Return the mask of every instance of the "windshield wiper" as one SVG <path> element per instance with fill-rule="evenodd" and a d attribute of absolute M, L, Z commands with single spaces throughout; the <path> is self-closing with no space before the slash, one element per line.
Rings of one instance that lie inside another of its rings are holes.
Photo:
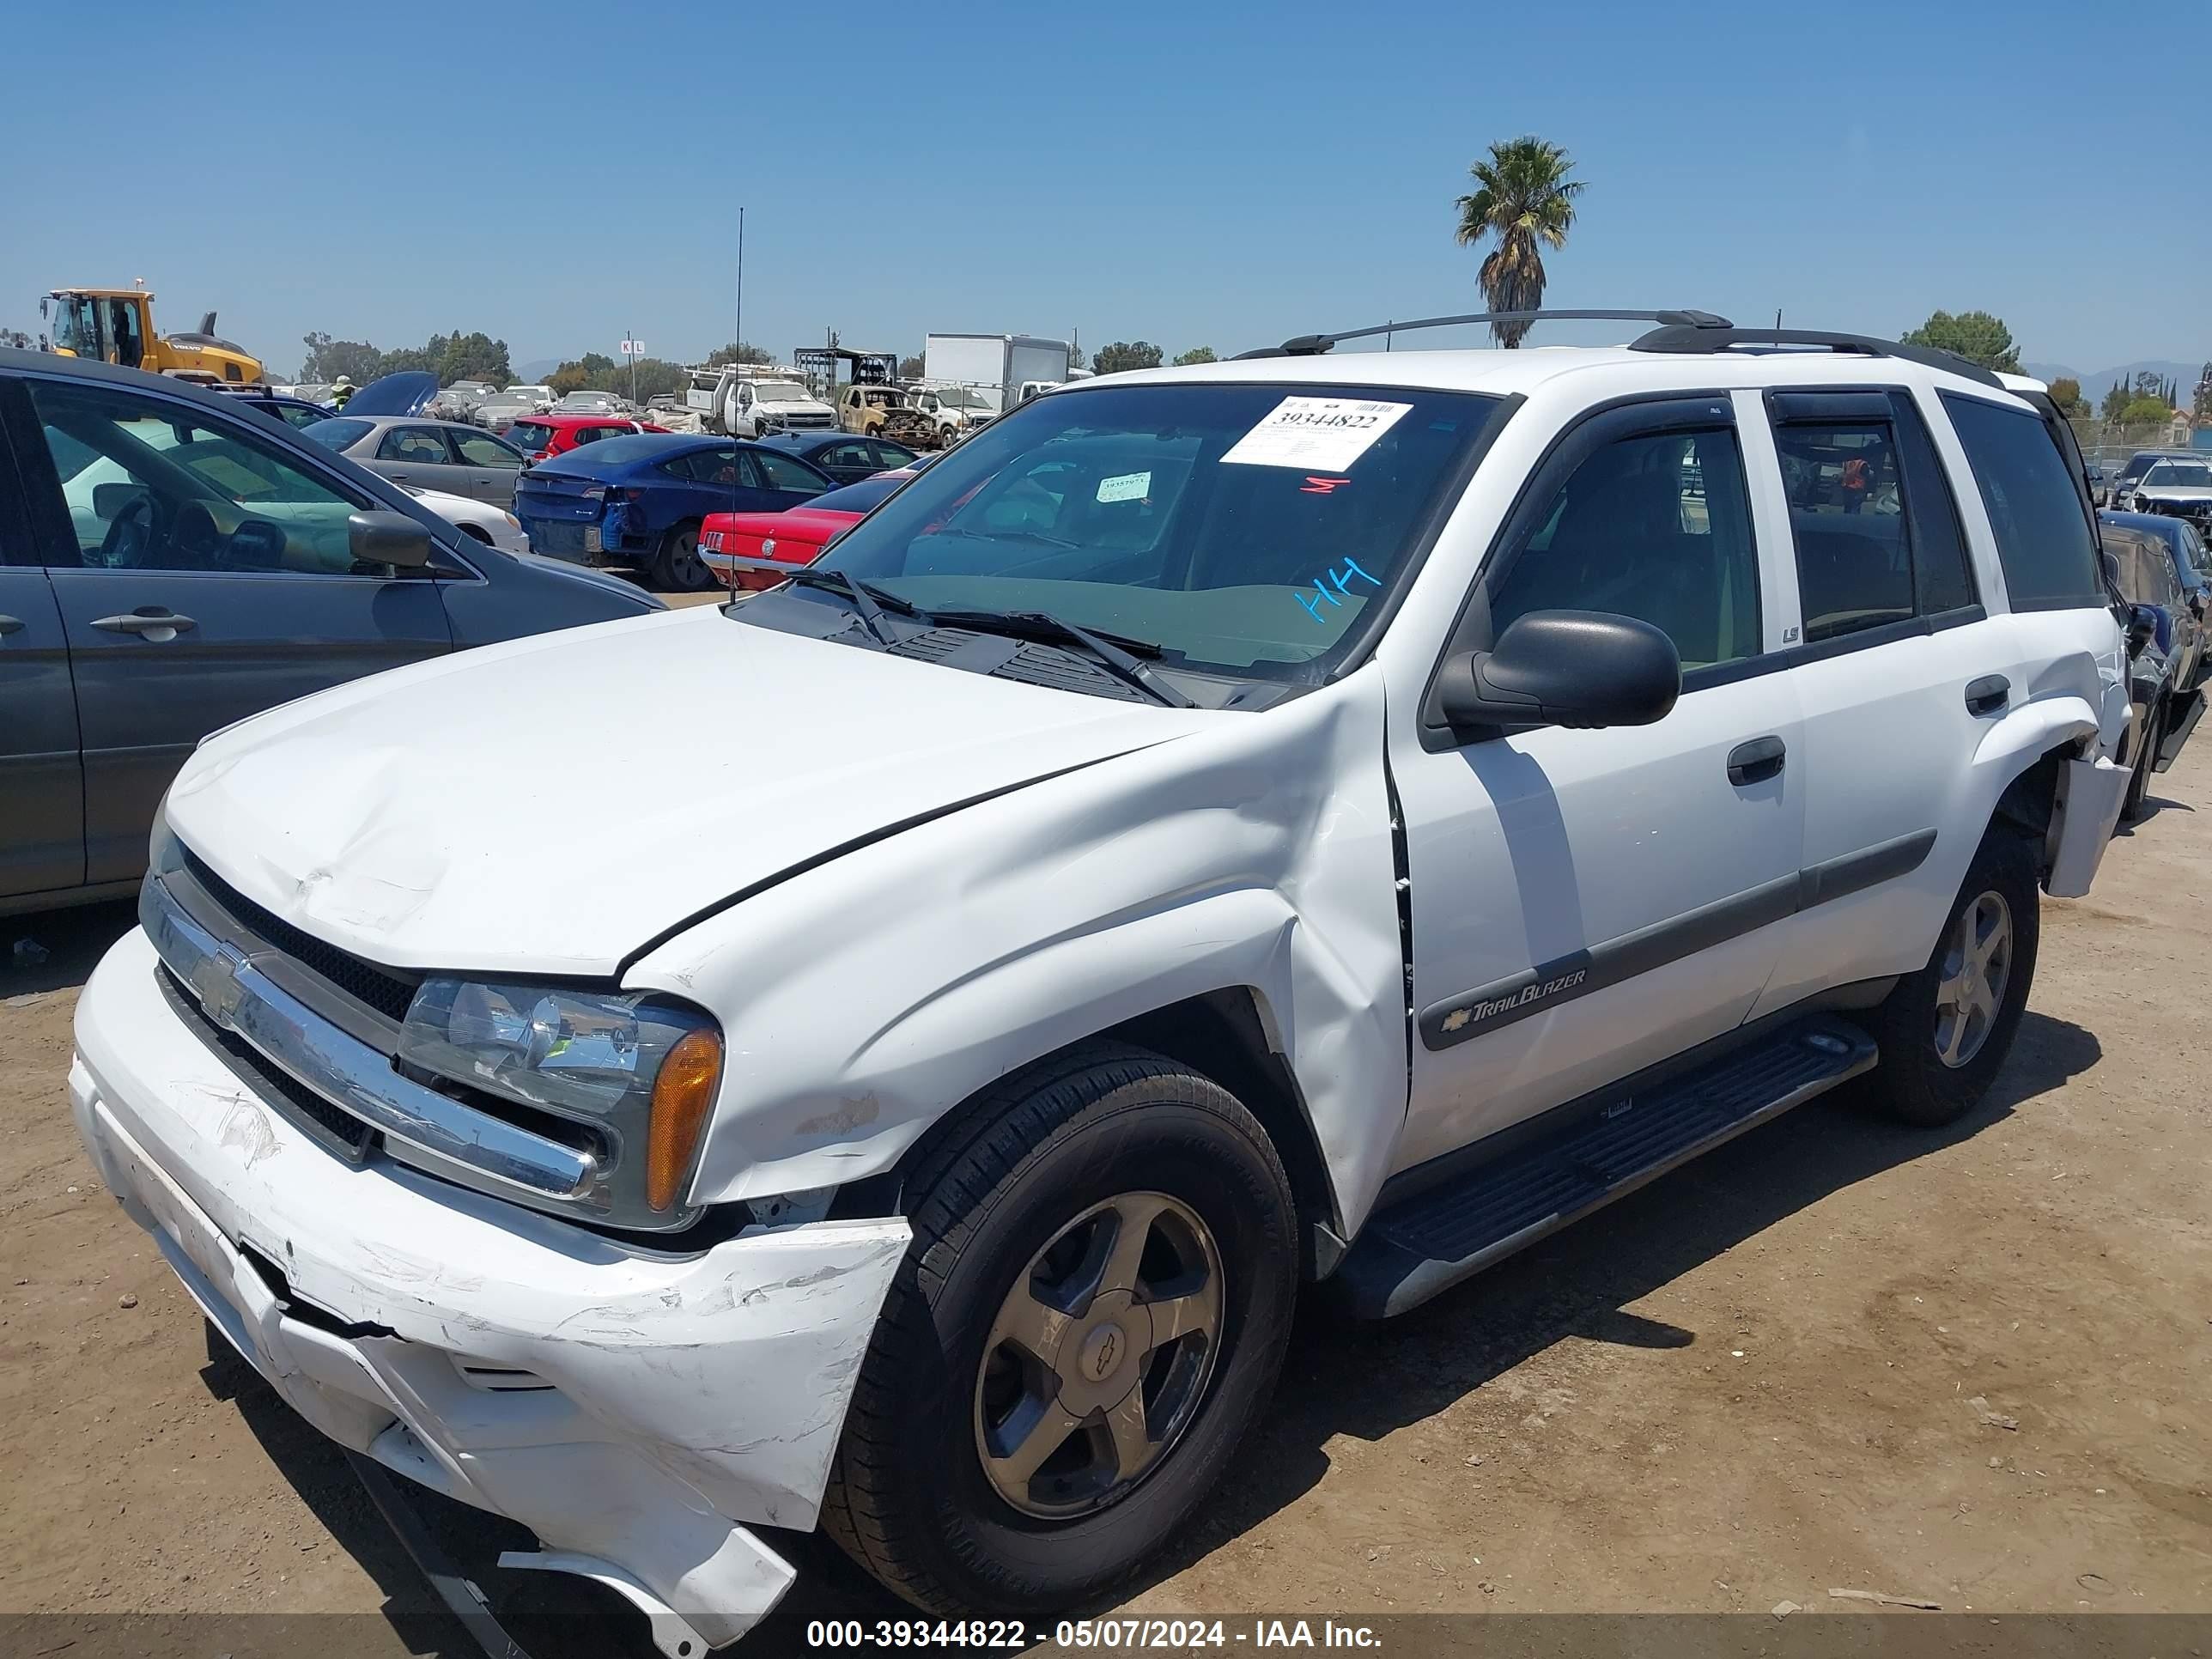
<path fill-rule="evenodd" d="M 1078 647 L 1119 678 L 1166 706 L 1188 708 L 1198 707 L 1196 702 L 1167 682 L 1134 652 L 1158 658 L 1164 648 L 1150 641 L 1097 632 L 1042 611 L 945 611 L 933 612 L 933 623 Z"/>
<path fill-rule="evenodd" d="M 802 566 L 790 568 L 787 579 L 797 585 L 829 588 L 848 595 L 865 627 L 878 643 L 888 648 L 894 643 L 882 621 L 886 610 L 896 611 L 904 615 L 927 620 L 927 614 L 909 602 L 868 581 L 837 569 Z"/>

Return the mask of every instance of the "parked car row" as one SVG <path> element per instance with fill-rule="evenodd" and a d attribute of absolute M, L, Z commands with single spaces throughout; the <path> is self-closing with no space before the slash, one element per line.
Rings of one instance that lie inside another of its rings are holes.
<path fill-rule="evenodd" d="M 498 497 L 409 489 L 373 456 L 366 471 L 319 428 L 302 433 L 261 409 L 262 401 L 76 358 L 0 349 L 0 913 L 131 890 L 144 868 L 148 827 L 175 770 L 206 734 L 268 707 L 368 673 L 485 642 L 660 609 L 635 586 L 534 557 Z"/>
<path fill-rule="evenodd" d="M 2172 514 L 2106 510 L 2099 514 L 2100 542 L 2117 586 L 2133 608 L 2130 689 L 2138 715 L 2124 758 L 2131 772 L 2121 816 L 2130 823 L 2141 816 L 2152 775 L 2167 770 L 2190 738 L 2204 710 L 2212 631 L 2208 631 L 2207 546 L 2192 523 Z"/>

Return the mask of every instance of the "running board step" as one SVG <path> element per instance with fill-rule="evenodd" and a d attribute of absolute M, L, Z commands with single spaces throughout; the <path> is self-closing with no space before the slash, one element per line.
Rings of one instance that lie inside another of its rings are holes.
<path fill-rule="evenodd" d="M 1796 1023 L 1705 1066 L 1648 1089 L 1600 1103 L 1559 1133 L 1504 1154 L 1447 1183 L 1417 1193 L 1372 1217 L 1325 1288 L 1353 1316 L 1379 1319 L 1405 1311 L 1692 1158 L 1873 1066 L 1880 1056 L 1872 1038 L 1844 1021 L 1816 1016 Z"/>

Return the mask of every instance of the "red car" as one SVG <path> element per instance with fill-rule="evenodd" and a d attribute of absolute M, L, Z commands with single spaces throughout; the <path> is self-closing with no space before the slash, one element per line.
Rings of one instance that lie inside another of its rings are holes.
<path fill-rule="evenodd" d="M 532 465 L 605 438 L 639 433 L 665 433 L 671 429 L 659 425 L 607 416 L 550 413 L 529 416 L 514 422 L 503 434 L 508 441 L 526 453 Z"/>
<path fill-rule="evenodd" d="M 897 469 L 825 493 L 801 505 L 779 513 L 722 513 L 708 514 L 702 521 L 697 548 L 702 560 L 724 585 L 740 591 L 762 591 L 777 585 L 782 579 L 772 572 L 740 568 L 730 562 L 732 558 L 763 559 L 795 566 L 809 564 L 833 541 L 906 481 L 916 469 Z"/>

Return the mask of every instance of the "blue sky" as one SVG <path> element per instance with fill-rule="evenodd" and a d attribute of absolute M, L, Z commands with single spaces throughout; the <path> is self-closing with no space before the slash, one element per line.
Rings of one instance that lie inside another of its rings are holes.
<path fill-rule="evenodd" d="M 291 372 L 310 328 L 394 347 L 459 326 L 507 338 L 516 362 L 613 348 L 629 328 L 657 355 L 693 358 L 731 337 L 737 205 L 747 205 L 744 334 L 783 353 L 836 327 L 847 346 L 916 351 L 926 331 L 1025 331 L 1232 350 L 1305 331 L 1479 307 L 1474 254 L 1450 237 L 1467 165 L 1490 141 L 1534 131 L 1569 149 L 1588 187 L 1569 247 L 1547 259 L 1553 305 L 1703 306 L 1737 318 L 1893 333 L 1940 307 L 1997 311 L 2030 358 L 2089 371 L 2132 359 L 2212 357 L 2212 231 L 2196 85 L 2212 55 L 2212 7 L 2167 8 L 2146 58 L 2080 8 L 2039 3 L 1786 7 L 1211 4 L 612 7 L 538 0 L 483 6 L 179 6 L 112 0 L 92 14 L 61 6 L 14 12 L 9 56 L 55 71 L 12 78 L 0 125 L 14 188 L 0 246 L 0 325 L 34 326 L 36 295 L 58 283 L 149 281 L 167 330 L 219 307 L 223 331 Z M 1620 336 L 1618 327 L 1539 334 L 1558 341 Z"/>

